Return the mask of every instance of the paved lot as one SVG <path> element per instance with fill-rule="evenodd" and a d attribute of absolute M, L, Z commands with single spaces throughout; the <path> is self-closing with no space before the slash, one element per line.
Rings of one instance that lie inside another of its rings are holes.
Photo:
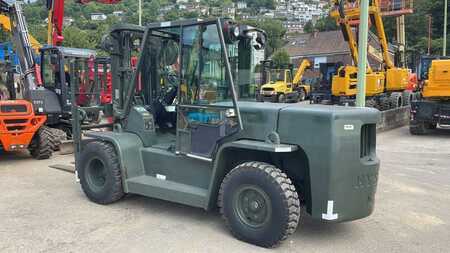
<path fill-rule="evenodd" d="M 228 232 L 217 214 L 167 202 L 135 196 L 130 196 L 115 205 L 102 206 L 91 203 L 85 197 L 72 174 L 48 168 L 48 164 L 69 163 L 72 156 L 57 156 L 49 161 L 34 161 L 25 154 L 2 155 L 0 162 L 0 252 L 246 252 L 426 252 L 450 252 L 450 132 L 438 131 L 432 135 L 422 137 L 410 136 L 406 127 L 378 135 L 378 153 L 382 160 L 382 165 L 375 213 L 367 219 L 350 223 L 330 225 L 315 222 L 303 215 L 299 229 L 291 238 L 275 250 L 263 249 L 235 240 Z"/>

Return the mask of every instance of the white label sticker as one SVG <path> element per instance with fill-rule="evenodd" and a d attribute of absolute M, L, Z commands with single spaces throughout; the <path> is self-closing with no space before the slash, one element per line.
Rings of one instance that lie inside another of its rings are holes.
<path fill-rule="evenodd" d="M 160 180 L 166 180 L 166 175 L 158 174 L 156 174 L 156 178 Z"/>
<path fill-rule="evenodd" d="M 354 125 L 344 125 L 344 130 L 349 131 L 353 131 L 354 129 Z"/>
<path fill-rule="evenodd" d="M 322 219 L 330 221 L 339 219 L 338 218 L 338 214 L 336 213 L 334 213 L 334 201 L 330 200 L 327 203 L 327 213 L 323 213 L 322 215 Z"/>

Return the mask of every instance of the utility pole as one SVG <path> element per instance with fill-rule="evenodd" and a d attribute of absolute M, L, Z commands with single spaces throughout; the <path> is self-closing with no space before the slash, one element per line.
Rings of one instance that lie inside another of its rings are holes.
<path fill-rule="evenodd" d="M 447 8 L 448 10 L 447 4 L 448 0 L 445 0 L 444 3 L 444 30 L 443 47 L 443 56 L 446 56 L 447 46 Z"/>
<path fill-rule="evenodd" d="M 366 91 L 366 84 L 367 62 L 367 56 L 368 34 L 368 20 L 369 16 L 368 12 L 369 8 L 369 0 L 361 0 L 360 3 L 361 15 L 360 13 L 359 36 L 359 51 L 357 85 L 356 106 L 361 107 L 365 107 L 365 103 L 366 97 L 365 95 Z"/>
<path fill-rule="evenodd" d="M 139 0 L 138 7 L 139 24 L 139 26 L 142 26 L 142 0 Z"/>
<path fill-rule="evenodd" d="M 428 15 L 428 55 L 431 55 L 432 37 L 432 16 L 430 15 Z"/>

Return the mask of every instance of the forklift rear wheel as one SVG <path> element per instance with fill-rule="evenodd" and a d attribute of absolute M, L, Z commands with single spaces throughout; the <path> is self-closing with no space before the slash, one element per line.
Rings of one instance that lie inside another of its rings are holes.
<path fill-rule="evenodd" d="M 306 100 L 307 95 L 306 94 L 306 93 L 304 89 L 300 89 L 299 92 L 299 96 L 298 101 L 300 102 Z"/>
<path fill-rule="evenodd" d="M 219 197 L 218 204 L 223 217 L 232 234 L 239 239 L 263 247 L 273 247 L 284 240 L 296 230 L 299 221 L 300 213 L 300 204 L 297 192 L 290 179 L 281 170 L 270 164 L 259 162 L 247 162 L 239 165 L 229 172 L 223 181 L 219 193 Z"/>
<path fill-rule="evenodd" d="M 77 166 L 78 175 L 80 179 L 81 187 L 88 198 L 92 201 L 99 204 L 109 204 L 118 201 L 124 196 L 119 159 L 114 147 L 108 143 L 100 141 L 94 141 L 87 144 L 83 149 L 80 155 L 80 166 Z"/>
<path fill-rule="evenodd" d="M 278 97 L 278 103 L 286 103 L 286 96 L 283 94 L 279 94 Z"/>
<path fill-rule="evenodd" d="M 55 146 L 57 142 L 57 138 L 53 135 L 52 128 L 46 126 L 42 126 L 34 136 L 30 145 L 29 150 L 33 158 L 40 160 L 46 159 L 50 158 L 52 154 L 55 149 Z"/>
<path fill-rule="evenodd" d="M 422 121 L 420 121 L 412 120 L 411 122 L 410 120 L 410 125 L 409 129 L 411 134 L 416 135 L 422 135 L 426 134 L 428 129 L 426 123 Z"/>

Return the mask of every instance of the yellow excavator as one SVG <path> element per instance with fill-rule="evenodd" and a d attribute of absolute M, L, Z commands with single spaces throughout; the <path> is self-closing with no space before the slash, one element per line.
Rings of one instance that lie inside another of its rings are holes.
<path fill-rule="evenodd" d="M 273 68 L 273 63 L 270 61 L 266 62 L 263 66 L 266 78 L 265 83 L 261 87 L 256 99 L 260 102 L 271 101 L 269 102 L 288 103 L 293 103 L 303 101 L 309 96 L 311 89 L 310 85 L 305 84 L 302 82 L 303 76 L 306 70 L 311 67 L 310 60 L 304 59 L 300 64 L 294 76 L 293 74 L 294 70 L 291 64 L 288 68 Z"/>
<path fill-rule="evenodd" d="M 366 95 L 367 99 L 366 104 L 369 107 L 374 107 L 382 110 L 386 110 L 399 107 L 410 104 L 412 97 L 412 92 L 404 90 L 408 87 L 409 69 L 396 67 L 389 54 L 387 41 L 380 9 L 379 0 L 371 0 L 369 7 L 369 15 L 371 23 L 375 28 L 382 52 L 383 62 L 383 68 L 377 71 L 373 70 L 370 66 L 367 67 L 366 90 Z M 357 92 L 358 52 L 358 45 L 352 30 L 351 24 L 359 22 L 360 12 L 359 1 L 341 0 L 333 0 L 334 7 L 330 14 L 341 28 L 345 40 L 348 42 L 354 65 L 342 66 L 332 80 L 332 94 L 338 101 L 338 103 L 346 103 L 350 104 L 354 103 L 355 97 Z"/>
<path fill-rule="evenodd" d="M 9 17 L 5 15 L 1 14 L 0 15 L 0 27 L 6 32 L 11 33 L 11 21 Z M 36 53 L 39 53 L 39 49 L 42 48 L 42 44 L 41 44 L 30 34 L 29 33 L 29 38 L 31 45 L 33 49 Z"/>
<path fill-rule="evenodd" d="M 425 134 L 430 130 L 434 129 L 439 125 L 450 125 L 450 57 L 428 56 L 422 56 L 419 67 L 420 93 L 419 99 L 415 100 L 411 103 L 410 132 L 415 135 L 421 135 Z"/>

